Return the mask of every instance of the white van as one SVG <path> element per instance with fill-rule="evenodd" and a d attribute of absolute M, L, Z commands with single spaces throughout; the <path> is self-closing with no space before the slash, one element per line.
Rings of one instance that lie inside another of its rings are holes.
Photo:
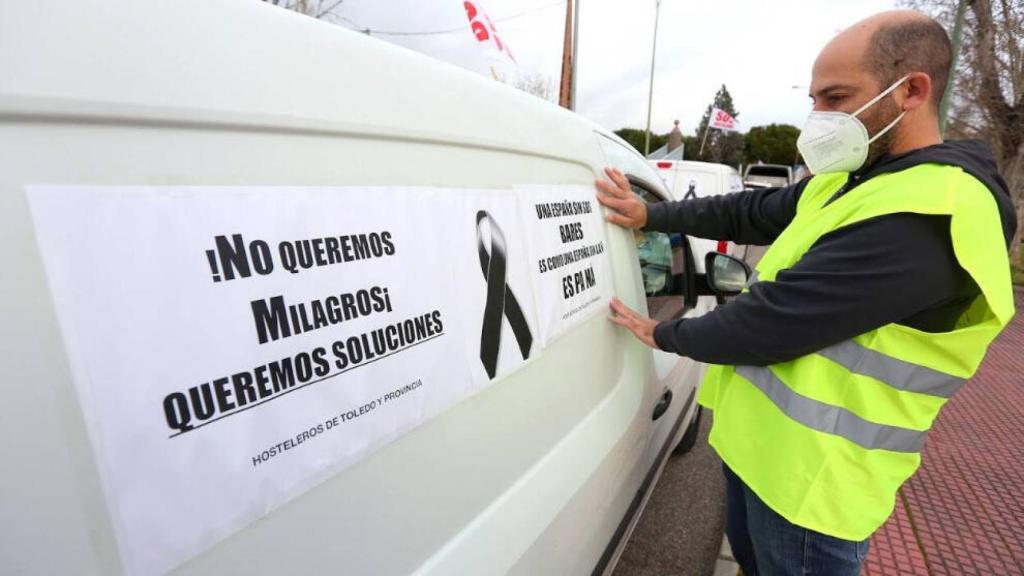
<path fill-rule="evenodd" d="M 800 178 L 794 179 L 794 175 L 792 167 L 787 165 L 769 164 L 763 164 L 759 163 L 748 165 L 745 171 L 743 181 L 744 185 L 753 188 L 761 188 L 782 187 L 790 185 Z"/>
<path fill-rule="evenodd" d="M 725 194 L 743 191 L 744 185 L 738 171 L 729 165 L 705 162 L 676 160 L 648 160 L 649 164 L 656 169 L 658 174 L 669 189 L 672 200 L 684 200 Z M 692 238 L 691 243 L 694 251 L 697 273 L 704 273 L 704 261 L 707 254 L 713 252 L 735 255 L 738 247 L 732 242 Z"/>
<path fill-rule="evenodd" d="M 718 279 L 701 279 L 687 239 L 635 234 L 606 224 L 588 196 L 606 164 L 621 168 L 650 203 L 672 199 L 653 169 L 623 141 L 579 116 L 479 76 L 345 29 L 250 0 L 0 2 L 0 255 L 5 266 L 0 342 L 6 374 L 0 416 L 4 472 L 0 477 L 0 574 L 37 574 L 599 574 L 610 572 L 669 454 L 693 425 L 695 389 L 704 367 L 685 358 L 652 351 L 606 320 L 608 294 L 662 318 L 702 314 L 715 303 L 697 290 Z M 548 277 L 537 266 L 577 271 Z"/>

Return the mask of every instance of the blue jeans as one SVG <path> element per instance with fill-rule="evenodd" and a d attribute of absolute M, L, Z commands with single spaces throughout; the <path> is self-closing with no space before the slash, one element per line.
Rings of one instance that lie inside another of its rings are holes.
<path fill-rule="evenodd" d="M 862 564 L 868 555 L 869 540 L 858 542 L 840 539 L 794 525 L 771 509 L 727 467 L 723 465 L 726 481 L 726 534 L 734 556 L 746 576 L 859 576 Z"/>

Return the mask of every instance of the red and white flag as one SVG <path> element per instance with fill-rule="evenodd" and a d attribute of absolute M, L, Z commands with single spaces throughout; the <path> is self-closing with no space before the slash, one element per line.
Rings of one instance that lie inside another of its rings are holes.
<path fill-rule="evenodd" d="M 737 121 L 728 113 L 718 108 L 713 108 L 709 122 L 709 127 L 712 128 L 728 131 L 737 131 Z"/>
<path fill-rule="evenodd" d="M 506 81 L 517 73 L 517 63 L 507 43 L 499 35 L 496 28 L 480 5 L 480 0 L 464 1 L 463 6 L 472 31 L 478 43 L 484 50 L 492 76 L 496 79 Z"/>

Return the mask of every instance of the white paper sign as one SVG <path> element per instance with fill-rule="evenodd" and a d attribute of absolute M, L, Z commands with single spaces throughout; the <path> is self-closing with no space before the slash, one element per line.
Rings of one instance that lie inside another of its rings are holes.
<path fill-rule="evenodd" d="M 125 568 L 131 573 L 164 573 L 537 356 L 546 342 L 595 308 L 611 292 L 603 246 L 603 229 L 591 189 L 534 189 L 516 192 L 424 189 L 181 187 L 33 187 L 28 190 L 39 243 Z M 549 202 L 590 202 L 590 212 L 536 217 L 547 196 Z M 545 272 L 536 268 L 541 260 L 585 250 Z"/>
<path fill-rule="evenodd" d="M 539 321 L 544 345 L 582 320 L 598 312 L 606 312 L 612 291 L 602 212 L 590 187 L 563 187 L 525 187 L 517 190 L 520 202 L 526 205 L 522 210 L 529 242 Z"/>

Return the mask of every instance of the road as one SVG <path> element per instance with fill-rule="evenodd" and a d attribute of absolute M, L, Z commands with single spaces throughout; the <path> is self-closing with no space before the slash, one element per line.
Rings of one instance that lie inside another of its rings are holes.
<path fill-rule="evenodd" d="M 684 456 L 671 455 L 640 520 L 614 572 L 614 576 L 711 576 L 720 549 L 724 525 L 724 488 L 720 460 L 706 443 L 710 424 L 709 412 L 705 412 L 699 437 L 692 451 Z"/>

